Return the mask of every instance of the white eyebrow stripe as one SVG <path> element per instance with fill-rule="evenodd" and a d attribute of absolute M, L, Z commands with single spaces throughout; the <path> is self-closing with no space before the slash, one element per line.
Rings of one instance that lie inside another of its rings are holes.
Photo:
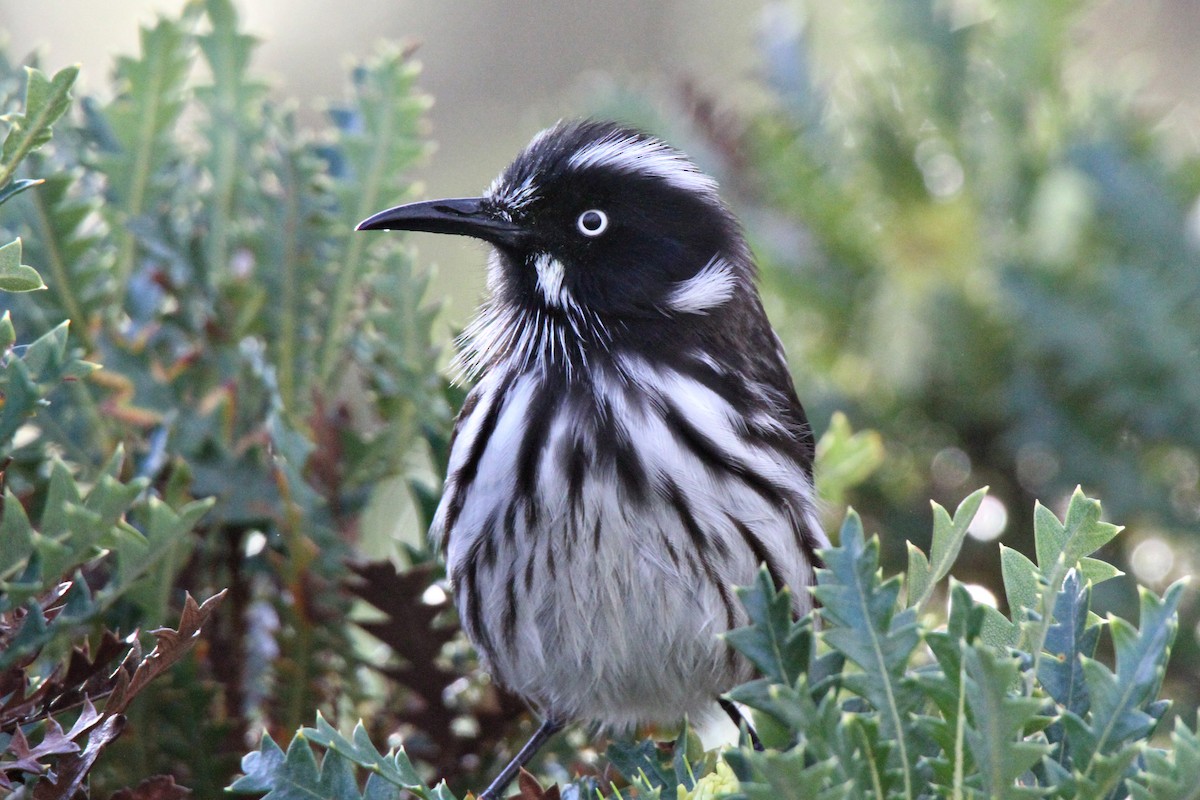
<path fill-rule="evenodd" d="M 570 157 L 568 164 L 571 168 L 606 167 L 622 172 L 660 178 L 676 188 L 717 198 L 718 184 L 713 178 L 701 172 L 682 154 L 657 140 L 617 134 L 611 134 L 584 147 Z"/>
<path fill-rule="evenodd" d="M 700 271 L 690 278 L 676 283 L 666 298 L 666 305 L 669 310 L 683 313 L 704 314 L 730 300 L 736 287 L 737 279 L 729 262 L 717 254 Z"/>

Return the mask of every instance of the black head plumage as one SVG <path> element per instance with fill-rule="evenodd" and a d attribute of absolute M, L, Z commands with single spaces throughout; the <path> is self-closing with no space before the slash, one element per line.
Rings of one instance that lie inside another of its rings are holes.
<path fill-rule="evenodd" d="M 716 182 L 698 170 L 682 153 L 645 133 L 609 122 L 587 120 L 561 123 L 538 134 L 493 183 L 483 197 L 413 204 L 382 212 L 361 224 L 362 229 L 389 228 L 458 233 L 485 239 L 497 247 L 491 283 L 495 301 L 550 314 L 576 312 L 596 315 L 609 324 L 661 323 L 665 317 L 704 314 L 729 301 L 753 280 L 751 263 L 737 223 L 718 196 Z"/>

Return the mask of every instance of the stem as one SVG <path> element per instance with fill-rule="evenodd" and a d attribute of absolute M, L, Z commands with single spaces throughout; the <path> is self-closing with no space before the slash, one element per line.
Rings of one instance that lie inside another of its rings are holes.
<path fill-rule="evenodd" d="M 960 663 L 955 740 L 953 790 L 952 800 L 963 800 L 964 776 L 965 704 L 965 695 L 966 669 L 962 646 L 960 644 Z"/>
<path fill-rule="evenodd" d="M 298 342 L 297 321 L 300 311 L 298 299 L 299 266 L 300 250 L 298 241 L 300 209 L 299 190 L 296 185 L 294 165 L 285 153 L 281 159 L 281 178 L 284 182 L 285 206 L 282 236 L 282 299 L 281 332 L 277 340 L 278 354 L 276 361 L 279 389 L 285 410 L 290 413 L 294 412 L 298 403 L 295 363 Z"/>
<path fill-rule="evenodd" d="M 78 297 L 74 292 L 63 254 L 60 248 L 58 239 L 55 234 L 49 213 L 40 194 L 35 191 L 32 195 L 31 205 L 33 209 L 40 239 L 45 248 L 50 273 L 55 281 L 57 291 L 69 319 L 77 321 L 77 328 L 75 332 L 88 354 L 95 352 L 95 344 L 91 337 L 88 322 Z"/>
<path fill-rule="evenodd" d="M 886 800 L 886 795 L 882 786 L 882 780 L 878 770 L 875 758 L 876 754 L 871 747 L 869 739 L 865 732 L 861 726 L 855 726 L 862 743 L 863 751 L 867 757 L 867 762 L 869 766 L 869 773 L 872 783 L 872 787 L 875 797 L 879 800 Z"/>
<path fill-rule="evenodd" d="M 237 141 L 236 115 L 232 113 L 228 101 L 228 87 L 222 87 L 221 100 L 217 106 L 214 122 L 217 130 L 217 136 L 213 151 L 215 165 L 212 209 L 207 251 L 207 281 L 210 286 L 220 270 L 228 264 L 228 221 L 232 214 L 232 204 L 235 176 L 234 171 Z"/>
<path fill-rule="evenodd" d="M 58 239 L 55 235 L 49 214 L 40 195 L 35 192 L 31 202 L 35 217 L 35 223 L 45 248 L 49 269 L 69 319 L 78 323 L 71 326 L 70 332 L 77 336 L 88 355 L 95 354 L 97 347 L 91 335 L 89 322 L 78 297 L 74 291 Z M 93 434 L 102 454 L 106 454 L 111 451 L 113 438 L 107 417 L 101 414 L 92 394 L 82 381 L 71 381 L 68 386 L 74 402 L 88 421 L 88 428 Z M 69 442 L 69 438 L 61 441 Z"/>

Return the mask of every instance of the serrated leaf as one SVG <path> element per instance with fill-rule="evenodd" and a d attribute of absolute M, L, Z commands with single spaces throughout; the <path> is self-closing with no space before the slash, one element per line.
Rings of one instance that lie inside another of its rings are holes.
<path fill-rule="evenodd" d="M 411 192 L 412 183 L 407 176 L 411 168 L 427 151 L 428 145 L 419 128 L 430 101 L 414 89 L 419 67 L 406 51 L 385 44 L 370 60 L 353 71 L 351 102 L 335 111 L 341 167 L 333 169 L 343 241 L 336 281 L 328 294 L 324 317 L 328 320 L 320 336 L 315 378 L 321 388 L 332 386 L 342 362 L 341 354 L 347 342 L 346 316 L 351 308 L 353 293 L 376 256 L 372 254 L 386 244 L 379 239 L 352 232 L 358 221 Z M 378 176 L 365 183 L 360 176 Z"/>
<path fill-rule="evenodd" d="M 25 568 L 33 551 L 34 531 L 20 501 L 12 494 L 11 490 L 4 489 L 0 518 L 0 586 L 13 575 Z"/>
<path fill-rule="evenodd" d="M 11 126 L 0 151 L 0 186 L 7 184 L 20 162 L 31 152 L 48 142 L 51 137 L 51 127 L 70 107 L 70 91 L 78 75 L 79 65 L 73 65 L 61 69 L 51 79 L 38 69 L 26 67 L 27 82 L 24 107 L 23 111 L 9 114 L 3 119 Z"/>
<path fill-rule="evenodd" d="M 845 676 L 843 682 L 846 687 L 863 695 L 880 714 L 885 734 L 895 738 L 905 786 L 904 797 L 913 797 L 912 770 L 916 756 L 909 748 L 910 726 L 906 724 L 907 714 L 919 701 L 919 695 L 905 674 L 909 658 L 920 641 L 914 608 L 896 614 L 900 580 L 895 577 L 882 582 L 878 573 L 878 539 L 866 541 L 860 518 L 851 509 L 842 528 L 839 546 L 822 551 L 826 567 L 818 572 L 818 586 L 813 592 L 822 604 L 821 615 L 828 625 L 821 633 L 823 640 L 853 661 L 863 670 L 862 674 Z"/>
<path fill-rule="evenodd" d="M 1145 753 L 1145 768 L 1139 771 L 1129 783 L 1130 794 L 1136 800 L 1200 800 L 1200 739 L 1196 732 L 1197 728 L 1189 728 L 1182 717 L 1177 717 L 1174 730 L 1170 738 L 1171 747 L 1165 750 L 1154 748 L 1147 749 Z"/>
<path fill-rule="evenodd" d="M 966 732 L 966 739 L 987 796 L 995 799 L 1039 797 L 1040 790 L 1017 786 L 1017 779 L 1050 750 L 1046 744 L 1025 740 L 1024 731 L 1037 714 L 1041 704 L 1040 700 L 1011 692 L 1010 687 L 1017 683 L 1018 665 L 1015 659 L 997 654 L 986 647 L 967 646 L 962 654 L 968 685 L 966 697 L 972 720 Z"/>
<path fill-rule="evenodd" d="M 136 58 L 122 57 L 117 60 L 114 81 L 119 90 L 111 102 L 104 106 L 85 102 L 89 132 L 100 150 L 95 164 L 107 177 L 107 201 L 101 210 L 110 220 L 117 242 L 116 262 L 112 270 L 119 287 L 124 287 L 133 271 L 138 249 L 137 235 L 128 225 L 153 205 L 157 193 L 165 188 L 164 172 L 178 146 L 174 138 L 175 126 L 185 107 L 185 83 L 192 63 L 193 41 L 188 32 L 197 8 L 192 3 L 182 19 L 159 18 L 154 25 L 139 28 L 140 52 Z"/>
<path fill-rule="evenodd" d="M 986 486 L 968 495 L 958 506 L 952 519 L 941 504 L 932 503 L 934 524 L 929 559 L 925 561 L 924 554 L 909 543 L 909 565 L 907 606 L 921 608 L 928 601 L 936 584 L 948 574 L 958 555 L 970 524 L 977 512 L 987 492 Z"/>
<path fill-rule="evenodd" d="M 329 752 L 368 770 L 381 780 L 426 800 L 454 799 L 444 784 L 430 790 L 422 780 L 403 749 L 382 753 L 374 746 L 361 722 L 357 724 L 349 738 L 343 736 L 318 713 L 315 728 L 305 728 L 297 735 L 297 739 L 304 738 L 327 748 Z M 377 788 L 375 792 L 380 793 L 383 789 Z"/>
<path fill-rule="evenodd" d="M 242 769 L 245 774 L 236 780 L 229 788 L 230 792 L 248 794 L 263 794 L 264 800 L 311 800 L 328 796 L 320 793 L 321 771 L 315 756 L 302 735 L 298 733 L 292 740 L 285 754 L 269 735 L 264 733 L 258 751 L 247 754 L 242 761 Z M 354 800 L 359 795 L 355 791 L 347 800 Z M 342 759 L 335 755 L 333 759 Z"/>
<path fill-rule="evenodd" d="M 1082 658 L 1093 658 L 1101 630 L 1098 626 L 1089 626 L 1087 614 L 1090 600 L 1090 584 L 1081 580 L 1077 572 L 1071 571 L 1065 581 L 1054 605 L 1053 622 L 1046 637 L 1045 650 L 1052 657 L 1039 660 L 1038 678 L 1042 686 L 1059 705 L 1080 716 L 1086 713 L 1090 703 L 1084 678 Z"/>
<path fill-rule="evenodd" d="M 752 587 L 739 587 L 735 589 L 747 613 L 750 625 L 727 632 L 725 640 L 745 656 L 768 677 L 779 683 L 791 685 L 807 667 L 812 645 L 811 623 L 807 620 L 792 621 L 792 594 L 786 587 L 776 588 L 766 568 L 760 567 Z"/>
<path fill-rule="evenodd" d="M 1156 698 L 1178 626 L 1177 611 L 1185 584 L 1181 580 L 1168 588 L 1161 599 L 1145 589 L 1141 589 L 1141 608 L 1139 628 L 1135 629 L 1124 620 L 1111 618 L 1110 626 L 1116 657 L 1116 671 L 1112 672 L 1099 662 L 1083 657 L 1083 669 L 1091 702 L 1090 730 L 1095 744 L 1080 754 L 1084 761 L 1090 756 L 1114 754 L 1126 741 L 1147 737 L 1156 723 L 1161 710 L 1149 708 Z M 1080 769 L 1086 775 L 1091 766 Z"/>
<path fill-rule="evenodd" d="M 652 788 L 661 789 L 675 785 L 672 775 L 664 770 L 659 760 L 656 746 L 651 740 L 636 742 L 618 740 L 611 742 L 604 756 L 627 780 L 632 781 L 639 778 Z"/>
<path fill-rule="evenodd" d="M 21 263 L 22 251 L 21 239 L 17 238 L 13 241 L 0 247 L 0 291 L 15 292 L 26 292 L 45 289 L 46 287 L 41 277 L 35 269 Z"/>
<path fill-rule="evenodd" d="M 840 800 L 854 796 L 854 784 L 834 779 L 839 770 L 835 759 L 828 759 L 811 764 L 806 763 L 806 754 L 801 747 L 783 753 L 773 752 L 767 753 L 735 751 L 725 754 L 739 781 L 739 795 L 752 800 Z"/>

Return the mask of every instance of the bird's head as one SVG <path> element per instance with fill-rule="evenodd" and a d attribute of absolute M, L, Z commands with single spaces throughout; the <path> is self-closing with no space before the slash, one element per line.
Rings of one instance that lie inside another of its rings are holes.
<path fill-rule="evenodd" d="M 659 338 L 672 321 L 710 322 L 723 306 L 754 295 L 752 263 L 738 225 L 719 197 L 716 182 L 698 170 L 682 153 L 647 134 L 615 124 L 590 120 L 560 123 L 538 134 L 480 197 L 419 202 L 388 209 L 360 223 L 359 230 L 411 230 L 466 235 L 487 241 L 495 247 L 489 277 L 491 315 L 535 318 L 562 325 L 574 339 L 594 337 L 611 344 L 617 330 L 640 340 Z"/>

